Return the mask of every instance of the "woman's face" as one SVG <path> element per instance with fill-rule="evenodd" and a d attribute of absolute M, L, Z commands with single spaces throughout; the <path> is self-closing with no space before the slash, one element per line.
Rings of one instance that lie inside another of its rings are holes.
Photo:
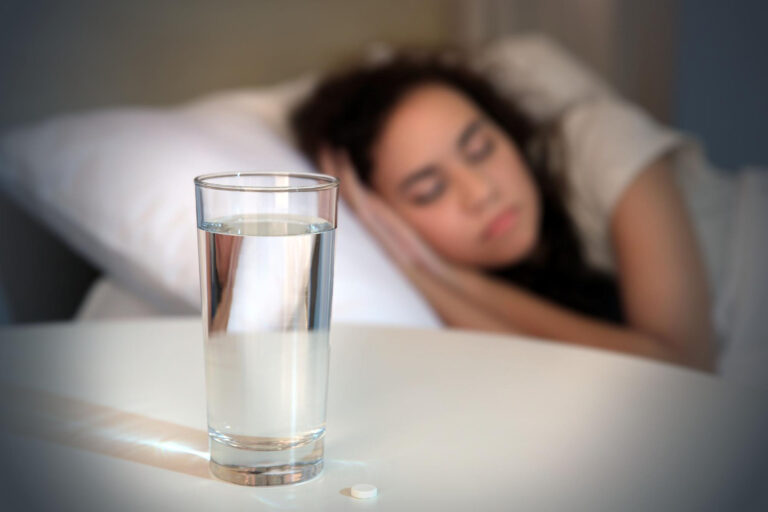
<path fill-rule="evenodd" d="M 456 263 L 490 268 L 513 264 L 525 258 L 537 244 L 540 213 L 538 193 L 530 173 L 518 150 L 505 132 L 485 115 L 466 95 L 448 85 L 430 84 L 418 87 L 404 97 L 389 116 L 373 149 L 372 187 L 442 256 Z"/>

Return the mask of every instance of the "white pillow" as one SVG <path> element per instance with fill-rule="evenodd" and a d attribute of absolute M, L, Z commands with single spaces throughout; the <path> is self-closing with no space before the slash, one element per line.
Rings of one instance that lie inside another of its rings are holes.
<path fill-rule="evenodd" d="M 607 84 L 553 40 L 541 34 L 532 33 L 504 37 L 493 42 L 483 49 L 472 62 L 473 67 L 491 81 L 498 91 L 507 97 L 512 98 L 522 111 L 533 120 L 537 122 L 547 122 L 553 120 L 571 106 L 590 98 L 611 96 L 615 94 Z"/>
<path fill-rule="evenodd" d="M 254 170 L 312 171 L 311 165 L 278 136 L 287 132 L 285 110 L 312 85 L 309 78 L 279 88 L 216 94 L 177 108 L 120 108 L 59 117 L 13 131 L 0 139 L 0 185 L 31 213 L 47 224 L 77 251 L 118 282 L 165 313 L 191 313 L 199 310 L 200 295 L 197 256 L 193 177 L 201 173 Z M 441 323 L 425 300 L 391 262 L 344 205 L 339 205 L 333 312 L 333 321 L 387 323 L 432 327 Z"/>

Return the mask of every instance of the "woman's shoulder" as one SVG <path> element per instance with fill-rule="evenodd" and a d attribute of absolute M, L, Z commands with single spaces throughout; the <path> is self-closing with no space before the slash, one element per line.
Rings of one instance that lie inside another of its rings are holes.
<path fill-rule="evenodd" d="M 685 145 L 685 138 L 675 131 L 659 123 L 641 109 L 613 95 L 600 95 L 579 101 L 565 110 L 553 121 L 547 147 L 549 160 L 556 162 L 551 172 L 557 172 L 563 186 L 564 202 L 578 232 L 588 261 L 595 266 L 607 271 L 614 271 L 609 228 L 611 217 L 619 200 L 634 179 L 657 160 Z"/>
<path fill-rule="evenodd" d="M 677 132 L 659 123 L 641 109 L 617 97 L 604 96 L 585 100 L 573 105 L 560 116 L 557 125 L 554 148 L 560 152 L 563 173 L 568 184 L 569 192 L 577 202 L 603 216 L 609 218 L 622 194 L 637 175 L 655 161 L 684 144 L 684 138 Z"/>

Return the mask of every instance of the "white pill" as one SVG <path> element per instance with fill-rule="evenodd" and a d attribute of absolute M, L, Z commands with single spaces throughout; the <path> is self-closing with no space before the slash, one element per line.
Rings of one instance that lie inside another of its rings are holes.
<path fill-rule="evenodd" d="M 368 484 L 358 484 L 351 487 L 350 492 L 352 496 L 356 498 L 361 499 L 371 498 L 377 496 L 377 489 L 375 486 Z"/>

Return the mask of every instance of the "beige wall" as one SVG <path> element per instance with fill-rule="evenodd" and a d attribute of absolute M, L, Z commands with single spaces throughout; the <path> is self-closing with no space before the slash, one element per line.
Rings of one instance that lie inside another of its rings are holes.
<path fill-rule="evenodd" d="M 60 112 L 117 104 L 162 104 L 180 101 L 214 90 L 268 83 L 295 76 L 307 70 L 327 68 L 357 54 L 366 44 L 376 41 L 419 46 L 436 46 L 446 43 L 470 47 L 506 33 L 536 30 L 550 34 L 604 76 L 622 92 L 663 119 L 669 118 L 677 0 L 661 2 L 636 2 L 632 0 L 136 0 L 129 1 L 85 0 L 36 2 L 5 0 L 0 9 L 0 128 Z"/>
<path fill-rule="evenodd" d="M 679 0 L 646 1 L 638 0 L 452 0 L 456 14 L 453 33 L 457 41 L 466 46 L 477 46 L 503 34 L 533 31 L 543 32 L 557 40 L 590 67 L 599 73 L 623 95 L 640 104 L 662 120 L 671 120 L 677 38 Z"/>
<path fill-rule="evenodd" d="M 438 0 L 221 0 L 160 0 L 44 2 L 6 1 L 0 16 L 0 97 L 2 101 L 0 127 L 64 111 L 124 103 L 165 103 L 183 100 L 213 90 L 273 82 L 307 70 L 328 67 L 356 53 L 369 42 L 378 41 L 414 45 L 439 45 L 447 40 L 449 3 Z"/>

